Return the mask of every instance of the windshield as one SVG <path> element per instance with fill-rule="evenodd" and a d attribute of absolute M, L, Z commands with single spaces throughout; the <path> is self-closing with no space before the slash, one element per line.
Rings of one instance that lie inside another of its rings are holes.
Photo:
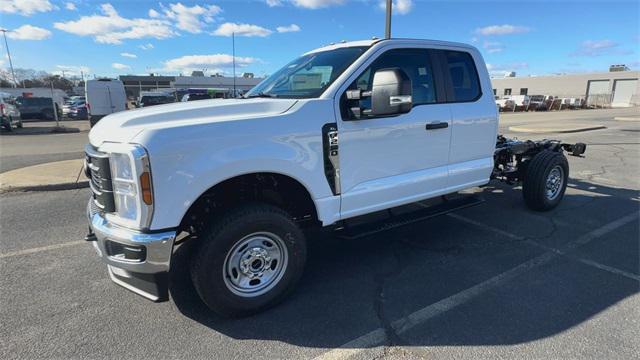
<path fill-rule="evenodd" d="M 347 47 L 305 55 L 291 62 L 263 81 L 246 94 L 246 98 L 252 97 L 309 98 L 317 97 L 352 63 L 367 50 L 367 47 Z"/>

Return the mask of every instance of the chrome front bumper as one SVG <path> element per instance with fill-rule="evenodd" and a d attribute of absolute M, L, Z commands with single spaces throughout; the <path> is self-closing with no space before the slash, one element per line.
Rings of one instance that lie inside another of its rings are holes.
<path fill-rule="evenodd" d="M 108 222 L 100 213 L 92 211 L 90 201 L 87 212 L 93 239 L 92 243 L 103 262 L 107 264 L 109 275 L 113 282 L 153 301 L 163 301 L 168 299 L 168 276 L 176 233 L 174 230 L 158 232 L 139 232 L 117 226 Z"/>

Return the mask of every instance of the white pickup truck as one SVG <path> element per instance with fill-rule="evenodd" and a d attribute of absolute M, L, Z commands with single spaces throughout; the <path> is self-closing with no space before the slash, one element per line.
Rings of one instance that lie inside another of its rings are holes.
<path fill-rule="evenodd" d="M 195 247 L 189 262 L 193 284 L 206 306 L 225 316 L 244 316 L 275 305 L 291 292 L 302 273 L 306 258 L 305 232 L 312 227 L 322 227 L 346 234 L 369 233 L 470 205 L 466 200 L 452 200 L 451 193 L 483 185 L 493 179 L 522 184 L 525 203 L 535 211 L 554 208 L 564 195 L 569 170 L 564 150 L 578 156 L 586 150 L 584 144 L 564 144 L 557 141 L 516 141 L 497 136 L 498 116 L 486 67 L 476 48 L 463 44 L 424 40 L 388 39 L 340 43 L 313 50 L 295 59 L 240 98 L 178 103 L 112 114 L 92 128 L 86 150 L 86 169 L 93 194 L 86 209 L 91 227 L 87 240 L 93 242 L 113 281 L 155 302 L 168 299 L 168 278 L 174 249 L 187 241 Z M 432 204 L 413 217 L 404 213 L 399 220 L 369 224 L 361 220 L 415 202 Z"/>

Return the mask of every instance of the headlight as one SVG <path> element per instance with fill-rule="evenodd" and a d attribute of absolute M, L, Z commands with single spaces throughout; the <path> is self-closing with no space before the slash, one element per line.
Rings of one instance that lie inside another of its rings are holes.
<path fill-rule="evenodd" d="M 149 226 L 153 210 L 153 197 L 149 159 L 146 151 L 142 146 L 135 144 L 127 144 L 105 143 L 99 149 L 109 154 L 109 160 L 115 208 L 115 212 L 106 215 L 108 220 L 116 224 L 135 229 L 145 229 Z"/>

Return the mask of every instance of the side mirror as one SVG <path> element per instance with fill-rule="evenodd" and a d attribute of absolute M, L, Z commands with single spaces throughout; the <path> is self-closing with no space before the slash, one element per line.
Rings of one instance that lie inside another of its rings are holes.
<path fill-rule="evenodd" d="M 412 87 L 411 80 L 404 71 L 398 68 L 389 68 L 387 69 L 381 69 L 375 72 L 373 79 L 371 94 L 371 104 L 370 115 L 376 116 L 385 115 L 392 115 L 406 113 L 410 111 L 412 107 Z"/>

